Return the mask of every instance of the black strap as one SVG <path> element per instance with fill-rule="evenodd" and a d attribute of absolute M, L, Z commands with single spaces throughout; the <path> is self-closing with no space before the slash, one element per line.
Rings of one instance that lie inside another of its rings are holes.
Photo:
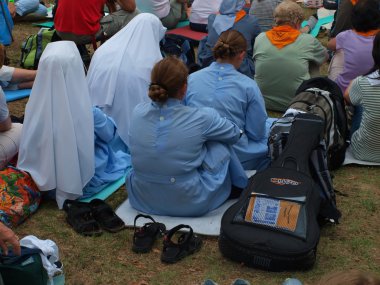
<path fill-rule="evenodd" d="M 136 229 L 136 221 L 140 218 L 142 217 L 150 220 L 154 223 L 156 223 L 156 221 L 149 215 L 139 214 L 135 217 L 134 222 L 134 229 Z"/>

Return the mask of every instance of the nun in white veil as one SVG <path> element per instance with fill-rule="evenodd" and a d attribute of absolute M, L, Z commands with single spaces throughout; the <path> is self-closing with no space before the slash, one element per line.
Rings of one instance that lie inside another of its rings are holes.
<path fill-rule="evenodd" d="M 130 23 L 97 49 L 92 59 L 87 78 L 92 104 L 101 108 L 105 113 L 113 118 L 118 128 L 119 135 L 124 142 L 128 145 L 128 134 L 130 118 L 133 110 L 136 105 L 150 99 L 146 96 L 150 81 L 150 73 L 155 63 L 162 59 L 162 57 L 159 46 L 159 42 L 163 37 L 166 31 L 158 17 L 152 14 L 143 13 L 136 16 Z"/>
<path fill-rule="evenodd" d="M 82 61 L 77 48 L 73 42 L 61 41 L 48 44 L 40 60 L 38 71 L 30 97 L 26 107 L 24 124 L 19 152 L 18 168 L 28 171 L 41 191 L 46 191 L 56 189 L 56 199 L 59 207 L 61 208 L 65 199 L 75 199 L 83 195 L 82 189 L 94 175 L 94 124 L 92 107 L 89 96 Z"/>

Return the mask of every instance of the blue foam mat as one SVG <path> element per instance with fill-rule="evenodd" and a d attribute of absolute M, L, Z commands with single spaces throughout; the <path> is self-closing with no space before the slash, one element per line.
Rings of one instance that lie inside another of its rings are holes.
<path fill-rule="evenodd" d="M 186 21 L 181 21 L 177 24 L 176 28 L 180 28 L 183 27 L 188 26 L 190 22 L 188 21 L 190 20 L 184 20 Z"/>
<path fill-rule="evenodd" d="M 29 97 L 30 93 L 31 93 L 31 89 L 22 89 L 18 90 L 4 90 L 4 91 L 6 98 L 6 102 L 9 102 L 21 99 L 28 97 Z"/>
<path fill-rule="evenodd" d="M 311 31 L 310 34 L 316 38 L 320 30 L 323 25 L 328 24 L 334 21 L 334 17 L 333 15 L 318 19 L 318 21 L 315 26 Z M 304 21 L 301 25 L 302 27 L 306 26 L 307 22 L 308 21 Z"/>
<path fill-rule="evenodd" d="M 48 22 L 36 23 L 31 24 L 34 26 L 48 28 L 52 28 L 54 24 L 54 22 L 52 21 L 46 21 Z"/>
<path fill-rule="evenodd" d="M 111 195 L 119 189 L 125 182 L 125 180 L 126 176 L 123 176 L 123 177 L 116 181 L 111 183 L 98 193 L 88 198 L 80 199 L 81 202 L 89 202 L 93 200 L 94 199 L 98 199 L 105 200 Z"/>

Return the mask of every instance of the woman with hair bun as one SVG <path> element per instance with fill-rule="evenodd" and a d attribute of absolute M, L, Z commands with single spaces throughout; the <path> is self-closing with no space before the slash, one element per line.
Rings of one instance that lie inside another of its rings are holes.
<path fill-rule="evenodd" d="M 168 57 L 158 62 L 154 67 L 151 74 L 151 82 L 148 94 L 152 102 L 139 104 L 133 111 L 129 132 L 130 150 L 132 158 L 133 171 L 127 176 L 126 183 L 130 204 L 137 210 L 151 214 L 175 216 L 200 216 L 220 206 L 229 196 L 231 192 L 231 184 L 240 187 L 244 187 L 248 181 L 244 172 L 229 145 L 239 140 L 240 130 L 236 125 L 225 118 L 220 117 L 216 111 L 210 108 L 196 108 L 185 106 L 181 103 L 186 93 L 188 72 L 183 62 L 173 57 Z"/>
<path fill-rule="evenodd" d="M 220 115 L 229 119 L 236 123 L 244 132 L 238 142 L 233 147 L 240 161 L 245 169 L 255 169 L 259 170 L 264 168 L 268 165 L 269 161 L 267 157 L 267 138 L 271 121 L 266 119 L 268 119 L 263 98 L 259 88 L 254 80 L 236 71 L 242 63 L 246 55 L 247 44 L 242 34 L 234 30 L 230 30 L 221 34 L 213 50 L 216 61 L 206 68 L 192 74 L 189 79 L 189 83 L 188 92 L 186 98 L 186 104 L 195 107 L 212 107 L 216 109 Z"/>
<path fill-rule="evenodd" d="M 247 50 L 241 66 L 237 69 L 242 73 L 252 78 L 253 78 L 255 73 L 254 67 L 254 63 L 252 59 L 253 50 L 252 49 L 256 37 L 261 31 L 257 18 L 255 16 L 247 14 L 244 9 L 245 0 L 223 0 L 220 6 L 219 13 L 218 15 L 213 14 L 208 17 L 208 36 L 201 40 L 198 49 L 198 61 L 203 68 L 208 66 L 217 59 L 213 57 L 213 48 L 222 32 L 233 30 L 239 31 L 243 35 L 246 42 Z"/>

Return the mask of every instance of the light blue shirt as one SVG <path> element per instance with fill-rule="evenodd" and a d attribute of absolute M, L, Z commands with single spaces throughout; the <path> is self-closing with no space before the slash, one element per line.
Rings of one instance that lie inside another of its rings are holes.
<path fill-rule="evenodd" d="M 188 87 L 185 101 L 186 105 L 196 107 L 212 107 L 216 109 L 220 115 L 236 123 L 244 133 L 237 143 L 233 147 L 245 170 L 254 169 L 261 169 L 267 166 L 269 162 L 267 155 L 267 140 L 270 126 L 273 120 L 268 118 L 265 107 L 264 101 L 260 91 L 255 81 L 248 77 L 238 72 L 233 65 L 214 62 L 208 67 L 190 75 L 188 82 Z"/>
<path fill-rule="evenodd" d="M 254 77 L 255 71 L 254 63 L 252 58 L 253 52 L 253 47 L 256 37 L 261 33 L 261 29 L 256 18 L 252 15 L 246 15 L 239 21 L 235 23 L 231 29 L 235 30 L 241 33 L 245 38 L 247 42 L 247 50 L 246 55 L 239 69 L 240 72 L 252 78 Z M 211 14 L 208 19 L 208 36 L 201 40 L 198 49 L 198 60 L 202 67 L 207 67 L 215 60 L 213 56 L 213 52 L 212 50 L 216 43 L 220 35 L 216 31 L 213 26 L 216 16 L 217 15 Z"/>
<path fill-rule="evenodd" d="M 116 126 L 112 118 L 108 116 L 97 107 L 93 107 L 95 140 L 95 173 L 93 177 L 83 190 L 83 194 L 82 198 L 87 198 L 92 196 L 100 191 L 110 183 L 115 181 L 123 177 L 131 166 L 131 159 L 128 152 L 128 148 L 118 135 Z"/>
<path fill-rule="evenodd" d="M 229 145 L 235 143 L 239 138 L 239 128 L 234 124 L 225 118 L 221 118 L 217 112 L 210 108 L 194 108 L 182 105 L 178 99 L 169 99 L 165 104 L 151 103 L 143 103 L 136 106 L 133 113 L 129 132 L 130 150 L 132 158 L 133 169 L 126 179 L 128 195 L 131 205 L 138 210 L 146 213 L 153 214 L 176 216 L 200 216 L 220 206 L 228 197 L 231 190 L 230 165 L 231 155 Z M 245 176 L 244 172 L 239 174 Z"/>

